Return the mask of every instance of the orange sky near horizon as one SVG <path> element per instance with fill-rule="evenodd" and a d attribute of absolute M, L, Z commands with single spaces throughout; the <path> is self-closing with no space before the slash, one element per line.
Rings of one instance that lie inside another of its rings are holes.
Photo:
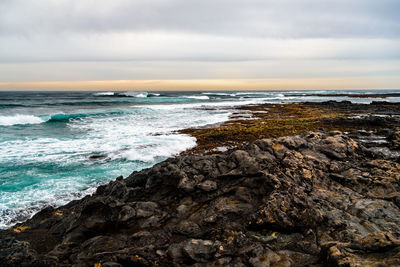
<path fill-rule="evenodd" d="M 116 80 L 94 81 L 45 81 L 23 82 L 0 82 L 0 90 L 100 90 L 152 90 L 156 91 L 165 90 L 298 90 L 337 89 L 400 89 L 400 77 L 374 77 L 318 78 L 280 79 L 214 79 L 170 80 Z"/>

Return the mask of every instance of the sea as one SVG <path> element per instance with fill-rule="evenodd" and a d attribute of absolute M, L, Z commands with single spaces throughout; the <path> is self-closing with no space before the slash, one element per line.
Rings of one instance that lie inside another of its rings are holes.
<path fill-rule="evenodd" d="M 4 91 L 0 92 L 0 228 L 5 228 L 27 219 L 45 206 L 59 206 L 94 192 L 97 186 L 107 183 L 121 175 L 125 177 L 134 171 L 149 167 L 196 145 L 196 138 L 178 133 L 182 129 L 221 123 L 228 120 L 238 106 L 266 103 L 286 103 L 307 101 L 346 100 L 359 103 L 369 103 L 373 101 L 385 101 L 400 102 L 400 97 L 374 98 L 363 98 L 340 96 L 338 94 L 353 94 L 400 93 L 400 90 L 384 90 L 338 91 L 260 91 L 166 92 L 135 92 L 131 91 L 87 92 L 10 92 Z M 339 96 L 318 96 L 318 94 L 336 94 Z"/>

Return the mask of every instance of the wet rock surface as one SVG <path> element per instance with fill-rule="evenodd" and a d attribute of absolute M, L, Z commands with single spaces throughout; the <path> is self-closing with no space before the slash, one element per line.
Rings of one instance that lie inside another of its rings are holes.
<path fill-rule="evenodd" d="M 36 214 L 31 220 L 0 232 L 0 266 L 67 266 L 75 264 L 79 266 L 172 266 L 392 266 L 400 266 L 400 168 L 398 152 L 398 131 L 393 130 L 375 139 L 368 133 L 358 133 L 354 139 L 340 132 L 309 132 L 300 136 L 259 140 L 249 145 L 215 155 L 197 156 L 183 156 L 169 159 L 149 169 L 134 173 L 125 179 L 118 179 L 98 188 L 96 193 L 57 209 L 48 208 Z M 378 153 L 371 152 L 371 148 L 385 148 L 388 152 Z M 383 136 L 387 142 L 378 142 L 379 147 L 374 140 L 381 140 Z"/>
<path fill-rule="evenodd" d="M 224 152 L 229 148 L 233 148 L 245 143 L 253 142 L 259 139 L 300 135 L 310 131 L 317 131 L 321 129 L 329 131 L 355 132 L 357 139 L 360 131 L 387 136 L 387 132 L 400 127 L 400 103 L 395 103 L 380 101 L 374 101 L 370 104 L 354 104 L 349 101 L 327 101 L 325 102 L 312 102 L 285 104 L 270 104 L 248 105 L 236 108 L 242 112 L 252 115 L 250 119 L 238 119 L 234 117 L 219 126 L 212 127 L 194 128 L 181 130 L 180 132 L 194 136 L 197 140 L 197 146 L 185 152 L 185 154 L 210 154 L 220 152 L 222 147 Z M 399 139 L 393 133 L 394 140 Z M 375 140 L 378 142 L 383 140 Z"/>
<path fill-rule="evenodd" d="M 27 221 L 0 232 L 0 266 L 296 266 L 400 266 L 400 260 L 400 111 L 399 104 L 375 103 L 368 105 L 355 105 L 348 102 L 305 103 L 286 107 L 287 119 L 296 128 L 298 124 L 293 114 L 303 115 L 320 107 L 336 112 L 325 118 L 313 117 L 314 128 L 321 125 L 329 129 L 328 125 L 341 126 L 343 131 L 312 130 L 300 135 L 256 140 L 250 144 L 210 155 L 184 155 L 169 159 L 143 171 L 133 173 L 125 179 L 120 177 L 106 185 L 100 186 L 94 194 L 55 209 L 50 207 L 43 210 Z M 338 116 L 337 112 L 347 112 L 348 116 Z M 309 126 L 309 121 L 303 121 L 301 125 Z M 279 106 L 271 116 L 279 113 Z M 276 125 L 270 121 L 269 127 Z"/>

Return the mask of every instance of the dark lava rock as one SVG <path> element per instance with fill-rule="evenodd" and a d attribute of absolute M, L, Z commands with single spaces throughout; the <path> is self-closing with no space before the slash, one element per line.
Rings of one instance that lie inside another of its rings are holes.
<path fill-rule="evenodd" d="M 106 155 L 96 154 L 94 155 L 89 156 L 89 159 L 94 160 L 105 159 L 107 156 Z"/>
<path fill-rule="evenodd" d="M 398 148 L 400 143 L 398 129 L 379 133 L 386 134 L 387 141 L 374 146 L 374 134 L 362 133 L 351 138 L 340 132 L 309 132 L 300 136 L 259 140 L 249 145 L 215 155 L 199 156 L 182 156 L 166 160 L 149 169 L 133 173 L 125 179 L 121 177 L 98 189 L 94 194 L 56 209 L 47 208 L 30 219 L 7 230 L 0 231 L 0 266 L 9 266 L 206 266 L 400 266 L 400 169 Z"/>

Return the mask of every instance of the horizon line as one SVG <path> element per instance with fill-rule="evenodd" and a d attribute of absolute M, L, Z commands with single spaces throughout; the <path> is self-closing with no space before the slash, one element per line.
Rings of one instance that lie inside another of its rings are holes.
<path fill-rule="evenodd" d="M 143 80 L 108 80 L 64 81 L 48 81 L 0 82 L 0 90 L 4 91 L 8 90 L 17 91 L 47 90 L 60 91 L 96 90 L 101 91 L 107 90 L 150 91 L 171 91 L 190 90 L 194 91 L 207 90 L 211 91 L 226 90 L 364 90 L 381 90 L 400 89 L 400 77 L 392 76 L 384 76 L 378 77 L 349 77 L 331 78 L 327 77 L 317 78 L 294 78 L 286 79 L 282 78 L 250 79 L 165 79 Z"/>

